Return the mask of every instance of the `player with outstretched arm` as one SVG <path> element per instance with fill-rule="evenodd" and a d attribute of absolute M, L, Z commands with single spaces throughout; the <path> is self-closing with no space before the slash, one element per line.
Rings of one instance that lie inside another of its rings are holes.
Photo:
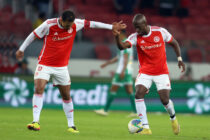
<path fill-rule="evenodd" d="M 72 49 L 75 36 L 78 31 L 84 28 L 99 28 L 111 30 L 116 33 L 119 30 L 126 28 L 126 25 L 121 22 L 116 22 L 112 24 L 114 25 L 104 23 L 79 19 L 75 19 L 75 14 L 71 11 L 68 10 L 63 12 L 61 17 L 58 18 L 48 19 L 42 24 L 33 31 L 26 39 L 20 47 L 16 54 L 17 59 L 22 59 L 24 55 L 24 50 L 37 38 L 39 39 L 44 38 L 43 47 L 41 51 L 38 59 L 38 63 L 34 75 L 34 83 L 35 89 L 32 102 L 33 108 L 33 122 L 27 125 L 28 129 L 33 130 L 40 130 L 40 123 L 39 125 L 40 118 L 40 114 L 42 109 L 43 103 L 43 95 L 45 87 L 51 76 L 52 77 L 53 83 L 59 90 L 63 100 L 63 108 L 67 119 L 68 125 L 68 131 L 73 133 L 77 133 L 79 132 L 76 128 L 74 123 L 74 119 L 73 115 L 74 111 L 72 100 L 70 96 L 70 88 L 71 82 L 69 74 L 67 67 Z"/>

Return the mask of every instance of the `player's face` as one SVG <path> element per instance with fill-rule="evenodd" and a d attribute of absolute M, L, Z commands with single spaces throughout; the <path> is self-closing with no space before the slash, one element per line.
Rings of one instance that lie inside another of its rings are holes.
<path fill-rule="evenodd" d="M 63 28 L 67 30 L 72 26 L 74 22 L 65 21 L 61 21 L 61 24 Z"/>
<path fill-rule="evenodd" d="M 138 34 L 142 36 L 142 35 L 146 35 L 147 33 L 146 28 L 147 28 L 146 24 L 142 23 L 134 22 L 133 24 L 135 29 Z"/>

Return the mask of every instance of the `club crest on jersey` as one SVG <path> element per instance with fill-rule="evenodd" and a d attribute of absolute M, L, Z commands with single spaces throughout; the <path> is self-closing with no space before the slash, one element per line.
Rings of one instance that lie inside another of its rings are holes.
<path fill-rule="evenodd" d="M 71 27 L 68 31 L 68 33 L 72 33 L 73 31 L 73 29 Z"/>
<path fill-rule="evenodd" d="M 160 40 L 161 39 L 157 36 L 154 37 L 154 42 L 159 42 Z"/>

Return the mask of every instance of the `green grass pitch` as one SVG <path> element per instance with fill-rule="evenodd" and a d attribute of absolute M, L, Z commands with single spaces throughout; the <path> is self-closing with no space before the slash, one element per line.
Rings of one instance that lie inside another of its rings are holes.
<path fill-rule="evenodd" d="M 177 114 L 178 119 L 181 125 L 181 133 L 177 136 L 172 133 L 171 125 L 169 118 L 167 114 L 162 114 L 148 113 L 148 117 L 153 134 L 149 136 L 143 136 L 136 134 L 129 134 L 127 128 L 128 121 L 132 119 L 126 117 L 130 112 L 118 112 L 116 111 L 110 112 L 109 116 L 105 117 L 97 115 L 93 111 L 89 111 L 75 110 L 74 114 L 75 118 L 75 123 L 80 132 L 79 134 L 72 134 L 67 132 L 67 122 L 62 109 L 59 110 L 45 109 L 42 110 L 41 119 L 41 130 L 38 132 L 27 130 L 26 125 L 32 121 L 32 109 L 8 108 L 0 108 L 0 140 L 138 140 L 202 140 L 210 140 L 210 115 L 197 115 Z"/>

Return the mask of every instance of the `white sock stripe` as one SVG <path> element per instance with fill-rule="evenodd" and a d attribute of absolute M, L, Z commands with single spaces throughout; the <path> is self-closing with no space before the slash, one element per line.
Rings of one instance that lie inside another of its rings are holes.
<path fill-rule="evenodd" d="M 40 94 L 34 93 L 34 96 L 39 97 L 43 97 L 43 94 Z"/>
<path fill-rule="evenodd" d="M 66 103 L 71 103 L 72 101 L 72 99 L 68 100 L 64 100 L 63 98 L 63 102 Z"/>
<path fill-rule="evenodd" d="M 145 100 L 143 99 L 135 99 L 135 102 L 143 102 Z"/>
<path fill-rule="evenodd" d="M 73 109 L 68 112 L 73 112 L 75 110 Z"/>

